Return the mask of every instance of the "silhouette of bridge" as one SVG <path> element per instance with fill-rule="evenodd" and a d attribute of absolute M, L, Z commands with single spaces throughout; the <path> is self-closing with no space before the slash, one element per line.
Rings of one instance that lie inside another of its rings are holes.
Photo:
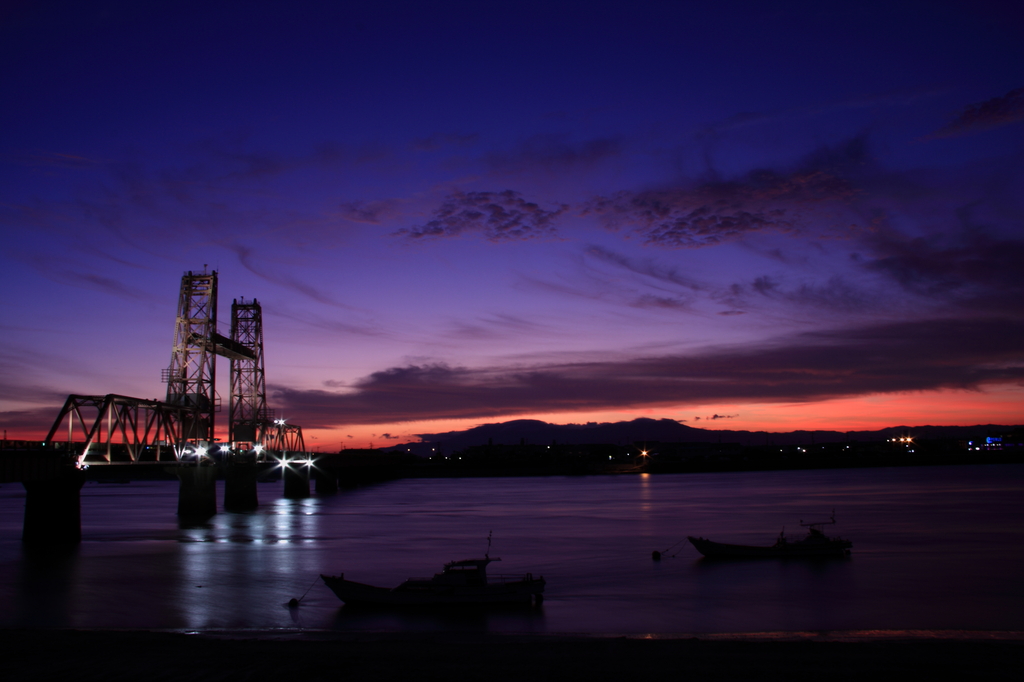
<path fill-rule="evenodd" d="M 209 518 L 217 512 L 215 481 L 219 476 L 225 479 L 225 508 L 233 512 L 257 508 L 257 473 L 272 466 L 281 466 L 286 497 L 308 497 L 312 456 L 306 451 L 301 427 L 279 418 L 268 407 L 266 394 L 262 310 L 258 300 L 236 299 L 232 301 L 230 336 L 219 334 L 217 324 L 218 272 L 187 272 L 182 276 L 170 363 L 160 376 L 167 385 L 164 401 L 119 395 L 69 395 L 40 448 L 18 453 L 4 452 L 0 474 L 4 481 L 22 481 L 27 491 L 23 539 L 27 544 L 80 541 L 79 492 L 89 467 L 133 467 L 159 465 L 180 478 L 178 516 L 195 519 Z M 215 438 L 215 418 L 222 404 L 216 385 L 216 357 L 230 360 L 230 380 L 226 442 Z"/>
<path fill-rule="evenodd" d="M 116 463 L 203 462 L 204 458 L 263 460 L 285 453 L 306 451 L 301 428 L 276 418 L 267 405 L 264 360 L 262 309 L 258 301 L 232 301 L 230 338 L 217 332 L 218 272 L 187 272 L 182 277 L 170 364 L 160 376 L 167 385 L 165 401 L 115 395 L 69 395 L 45 440 L 49 444 L 66 431 L 66 453 L 82 466 L 107 465 Z M 216 385 L 216 357 L 221 356 L 230 360 L 228 441 L 220 445 L 215 437 L 215 417 L 222 404 Z"/>

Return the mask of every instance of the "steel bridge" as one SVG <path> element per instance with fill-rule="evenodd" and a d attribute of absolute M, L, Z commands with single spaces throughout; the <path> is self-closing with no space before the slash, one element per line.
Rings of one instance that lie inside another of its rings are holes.
<path fill-rule="evenodd" d="M 207 519 L 217 512 L 215 479 L 225 479 L 225 508 L 234 512 L 257 508 L 256 473 L 274 463 L 282 468 L 286 497 L 308 497 L 312 460 L 305 448 L 301 427 L 276 417 L 266 402 L 262 309 L 257 299 L 232 301 L 230 337 L 217 332 L 217 271 L 200 273 L 189 271 L 182 276 L 170 362 L 160 375 L 167 388 L 164 400 L 146 399 L 114 394 L 68 396 L 39 451 L 4 460 L 3 478 L 22 481 L 27 491 L 23 541 L 29 544 L 73 543 L 81 540 L 79 493 L 87 467 L 158 465 L 180 478 L 178 516 L 193 519 Z M 222 403 L 216 387 L 216 359 L 222 356 L 230 361 L 230 384 L 226 442 L 216 439 L 215 420 Z"/>
<path fill-rule="evenodd" d="M 66 436 L 66 454 L 80 466 L 153 463 L 196 463 L 240 459 L 260 461 L 306 451 L 301 427 L 277 418 L 267 404 L 265 378 L 262 309 L 257 300 L 233 300 L 230 338 L 217 332 L 217 271 L 198 273 L 189 271 L 182 276 L 170 363 L 160 376 L 167 385 L 165 401 L 117 395 L 69 395 L 46 437 L 47 444 Z M 230 360 L 228 441 L 221 443 L 215 438 L 215 418 L 222 404 L 216 385 L 216 357 Z"/>

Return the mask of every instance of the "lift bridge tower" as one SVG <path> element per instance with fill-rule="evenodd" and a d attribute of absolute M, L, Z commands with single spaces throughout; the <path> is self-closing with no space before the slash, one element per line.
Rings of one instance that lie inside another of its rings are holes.
<path fill-rule="evenodd" d="M 231 339 L 252 352 L 253 357 L 232 360 L 230 369 L 229 428 L 229 440 L 234 444 L 245 444 L 250 446 L 269 443 L 269 431 L 273 418 L 273 412 L 267 408 L 263 343 L 262 309 L 256 298 L 248 302 L 244 299 L 232 301 Z"/>
<path fill-rule="evenodd" d="M 257 300 L 236 299 L 232 302 L 230 339 L 217 332 L 217 271 L 199 274 L 189 271 L 182 277 L 171 362 L 164 376 L 167 386 L 167 403 L 186 408 L 190 416 L 182 426 L 183 438 L 194 445 L 209 448 L 214 440 L 215 414 L 220 411 L 221 402 L 216 387 L 216 356 L 230 359 L 230 377 L 228 441 L 244 450 L 267 450 L 279 453 L 303 452 L 305 448 L 301 427 L 287 424 L 281 419 L 276 419 L 267 405 L 265 376 L 262 308 Z"/>
<path fill-rule="evenodd" d="M 232 300 L 231 340 L 239 347 L 249 351 L 251 356 L 232 358 L 230 373 L 231 379 L 229 405 L 229 440 L 237 447 L 248 450 L 256 446 L 278 454 L 304 452 L 305 446 L 300 426 L 288 424 L 282 419 L 276 419 L 274 413 L 267 405 L 264 363 L 262 309 L 257 300 L 247 301 L 243 298 Z"/>
<path fill-rule="evenodd" d="M 245 385 L 243 404 L 238 413 L 251 423 L 266 416 L 265 385 L 263 381 L 263 345 L 261 316 L 258 305 L 254 302 L 258 324 L 258 335 L 254 337 L 226 338 L 217 331 L 217 271 L 197 273 L 189 271 L 182 277 L 170 364 L 163 377 L 167 384 L 166 403 L 187 409 L 187 415 L 182 424 L 182 440 L 208 449 L 214 440 L 215 416 L 220 407 L 220 398 L 216 388 L 216 359 L 217 355 L 229 358 L 232 365 L 232 385 L 236 375 L 254 377 L 258 366 L 258 382 L 250 381 Z M 230 432 L 235 429 L 235 392 L 232 391 Z M 236 365 L 249 369 L 236 371 Z M 233 319 L 232 332 L 238 326 Z M 233 306 L 233 317 L 238 313 Z"/>

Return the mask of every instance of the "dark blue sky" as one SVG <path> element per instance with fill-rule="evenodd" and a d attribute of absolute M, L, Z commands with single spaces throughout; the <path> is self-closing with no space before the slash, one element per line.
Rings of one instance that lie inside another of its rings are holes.
<path fill-rule="evenodd" d="M 651 416 L 688 420 L 725 414 L 730 428 L 872 427 L 901 422 L 963 423 L 1019 421 L 1024 357 L 1021 350 L 1024 236 L 1024 24 L 1015 3 L 588 3 L 234 3 L 24 2 L 0 8 L 0 225 L 3 229 L 4 347 L 0 359 L 1 421 L 12 433 L 45 430 L 67 393 L 161 396 L 158 371 L 168 363 L 179 277 L 206 264 L 221 272 L 221 300 L 256 296 L 265 306 L 270 401 L 325 442 L 385 440 L 527 415 L 563 423 Z"/>

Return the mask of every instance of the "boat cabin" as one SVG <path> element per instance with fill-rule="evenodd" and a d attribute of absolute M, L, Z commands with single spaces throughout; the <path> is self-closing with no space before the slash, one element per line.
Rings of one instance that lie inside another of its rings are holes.
<path fill-rule="evenodd" d="M 442 572 L 437 574 L 433 577 L 432 582 L 453 585 L 487 585 L 486 566 L 492 561 L 501 561 L 497 558 L 493 559 L 485 558 L 456 561 L 450 562 L 444 565 Z"/>

